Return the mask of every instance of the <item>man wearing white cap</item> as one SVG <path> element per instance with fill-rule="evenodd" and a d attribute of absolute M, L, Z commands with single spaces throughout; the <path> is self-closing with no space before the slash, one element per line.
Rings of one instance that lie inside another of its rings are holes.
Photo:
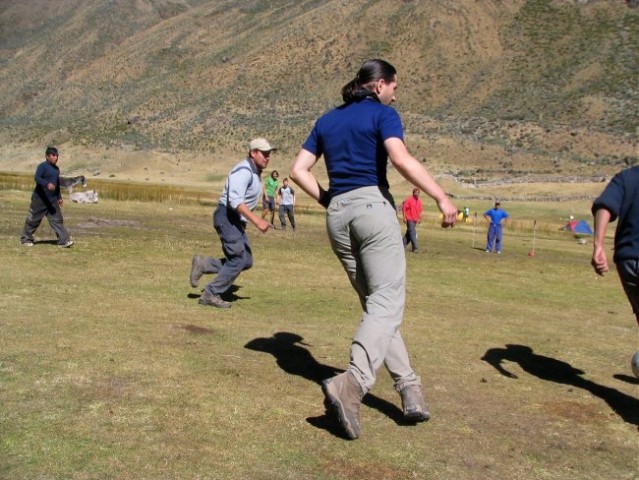
<path fill-rule="evenodd" d="M 225 259 L 197 255 L 193 257 L 190 278 L 191 287 L 196 288 L 200 279 L 203 274 L 214 273 L 218 275 L 204 288 L 199 304 L 221 308 L 231 308 L 231 303 L 222 299 L 221 295 L 227 291 L 242 271 L 252 267 L 253 259 L 250 245 L 245 229 L 248 222 L 253 223 L 263 234 L 271 227 L 268 222 L 253 213 L 262 195 L 261 173 L 268 165 L 271 152 L 276 150 L 266 139 L 258 138 L 250 141 L 248 156 L 245 160 L 235 165 L 228 175 L 217 207 L 213 215 L 213 225 L 220 238 Z"/>

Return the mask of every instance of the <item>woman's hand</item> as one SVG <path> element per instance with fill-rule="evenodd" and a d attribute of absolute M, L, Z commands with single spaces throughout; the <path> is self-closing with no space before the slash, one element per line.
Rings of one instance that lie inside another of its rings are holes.
<path fill-rule="evenodd" d="M 441 200 L 436 203 L 443 216 L 443 219 L 441 223 L 442 228 L 453 227 L 457 220 L 458 216 L 458 212 L 456 207 L 448 197 L 444 196 Z"/>

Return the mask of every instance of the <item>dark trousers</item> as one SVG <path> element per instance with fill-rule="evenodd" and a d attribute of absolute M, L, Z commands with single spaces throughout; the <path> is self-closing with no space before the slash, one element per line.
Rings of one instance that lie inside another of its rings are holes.
<path fill-rule="evenodd" d="M 639 259 L 626 259 L 624 260 L 618 260 L 616 264 L 617 269 L 622 285 L 635 314 L 638 324 L 639 322 Z"/>
<path fill-rule="evenodd" d="M 417 237 L 416 228 L 416 222 L 412 221 L 406 221 L 407 229 L 403 239 L 404 248 L 410 243 L 413 251 L 417 251 L 418 249 Z"/>
<path fill-rule="evenodd" d="M 21 243 L 34 242 L 33 234 L 41 224 L 43 218 L 46 216 L 50 226 L 54 231 L 57 237 L 57 243 L 60 245 L 64 244 L 70 240 L 70 236 L 63 223 L 63 216 L 60 206 L 57 202 L 52 203 L 47 200 L 43 200 L 39 195 L 34 194 L 32 198 L 28 214 L 21 237 Z"/>
<path fill-rule="evenodd" d="M 286 228 L 286 216 L 288 216 L 289 221 L 293 229 L 296 227 L 294 213 L 294 205 L 284 205 L 280 204 L 279 209 L 279 218 L 282 228 Z"/>
<path fill-rule="evenodd" d="M 245 231 L 245 224 L 241 221 L 239 216 L 234 210 L 228 209 L 220 203 L 213 214 L 213 225 L 220 239 L 225 259 L 206 258 L 204 273 L 217 273 L 216 277 L 205 287 L 206 292 L 219 295 L 227 291 L 238 277 L 242 271 L 250 269 L 254 263 L 248 237 Z"/>

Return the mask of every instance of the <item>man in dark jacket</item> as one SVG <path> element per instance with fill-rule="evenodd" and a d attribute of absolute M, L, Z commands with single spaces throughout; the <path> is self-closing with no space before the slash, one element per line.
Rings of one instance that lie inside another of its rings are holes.
<path fill-rule="evenodd" d="M 34 177 L 36 184 L 32 197 L 29 211 L 21 237 L 22 246 L 34 246 L 33 234 L 39 226 L 45 215 L 51 227 L 56 232 L 58 247 L 69 248 L 73 243 L 63 223 L 63 217 L 61 209 L 63 202 L 60 191 L 60 171 L 56 164 L 59 158 L 57 149 L 53 147 L 48 147 L 45 152 L 45 161 L 38 165 Z"/>

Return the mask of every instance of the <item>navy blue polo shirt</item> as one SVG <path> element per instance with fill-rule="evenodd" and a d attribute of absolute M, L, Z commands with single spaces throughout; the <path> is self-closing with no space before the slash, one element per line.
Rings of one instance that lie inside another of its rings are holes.
<path fill-rule="evenodd" d="M 611 214 L 611 221 L 618 219 L 615 235 L 614 258 L 615 263 L 629 259 L 639 259 L 639 165 L 622 171 L 615 176 L 600 195 L 594 202 L 592 208 L 593 216 L 600 207 L 608 210 Z"/>
<path fill-rule="evenodd" d="M 324 156 L 329 178 L 329 195 L 333 196 L 363 187 L 376 186 L 388 189 L 388 182 L 386 174 L 388 155 L 383 143 L 387 138 L 398 138 L 403 140 L 403 132 L 402 123 L 398 113 L 391 107 L 381 104 L 377 99 L 366 97 L 333 109 L 318 119 L 313 129 L 302 147 L 317 156 Z"/>
<path fill-rule="evenodd" d="M 40 163 L 36 169 L 34 177 L 36 185 L 33 195 L 37 195 L 45 201 L 47 201 L 53 204 L 60 200 L 61 196 L 59 179 L 60 175 L 59 167 L 45 160 L 44 162 Z M 52 191 L 47 189 L 49 182 L 55 186 L 55 190 Z"/>

